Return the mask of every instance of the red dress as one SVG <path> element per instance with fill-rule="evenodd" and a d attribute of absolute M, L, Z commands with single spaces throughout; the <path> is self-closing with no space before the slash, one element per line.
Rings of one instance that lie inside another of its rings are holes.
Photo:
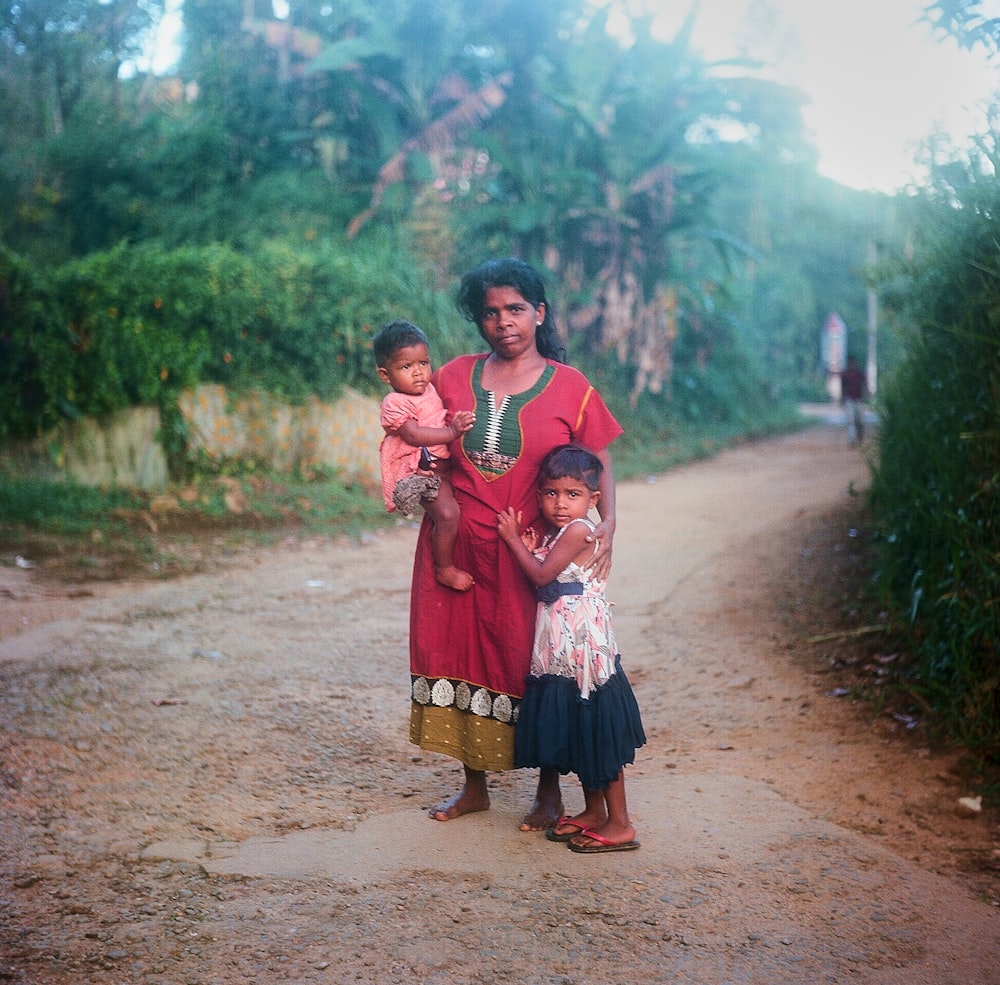
<path fill-rule="evenodd" d="M 475 584 L 469 592 L 457 592 L 435 582 L 430 539 L 431 521 L 425 517 L 418 539 L 411 592 L 410 631 L 411 687 L 410 740 L 424 749 L 452 756 L 473 769 L 494 771 L 513 768 L 513 730 L 530 665 L 536 608 L 535 594 L 510 552 L 497 536 L 497 514 L 509 506 L 523 513 L 523 526 L 539 526 L 536 492 L 539 462 L 553 447 L 572 441 L 599 452 L 623 432 L 621 427 L 582 373 L 552 360 L 534 387 L 522 394 L 510 395 L 498 407 L 480 382 L 486 355 L 459 357 L 439 369 L 433 381 L 448 411 L 476 409 L 476 426 L 451 445 L 451 478 L 462 516 L 454 564 L 472 574 Z"/>

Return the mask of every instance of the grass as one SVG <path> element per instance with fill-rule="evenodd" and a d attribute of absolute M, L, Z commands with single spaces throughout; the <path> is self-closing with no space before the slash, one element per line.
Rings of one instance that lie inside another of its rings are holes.
<path fill-rule="evenodd" d="M 166 577 L 203 569 L 213 556 L 230 555 L 243 547 L 271 544 L 286 536 L 351 536 L 395 522 L 386 515 L 381 500 L 364 487 L 344 483 L 332 475 L 296 476 L 256 473 L 241 475 L 205 476 L 157 495 L 120 489 L 96 489 L 69 482 L 56 482 L 0 476 L 0 564 L 30 563 L 43 566 L 53 575 L 70 580 L 115 580 L 133 577 Z"/>

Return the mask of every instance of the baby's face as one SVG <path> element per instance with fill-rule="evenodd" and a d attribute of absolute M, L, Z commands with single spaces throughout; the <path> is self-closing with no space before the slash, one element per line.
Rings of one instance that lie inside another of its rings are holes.
<path fill-rule="evenodd" d="M 419 343 L 398 349 L 391 357 L 386 366 L 377 368 L 379 377 L 397 392 L 413 396 L 422 396 L 430 382 L 432 371 L 427 344 Z"/>

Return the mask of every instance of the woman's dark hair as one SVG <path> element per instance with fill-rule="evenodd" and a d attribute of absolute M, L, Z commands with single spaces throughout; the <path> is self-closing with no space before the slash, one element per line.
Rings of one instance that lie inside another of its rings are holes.
<path fill-rule="evenodd" d="M 406 320 L 396 320 L 383 326 L 375 335 L 372 343 L 376 365 L 384 368 L 395 352 L 402 348 L 420 344 L 429 345 L 428 337 L 421 329 Z"/>
<path fill-rule="evenodd" d="M 482 326 L 485 294 L 488 288 L 510 287 L 518 291 L 525 300 L 535 307 L 544 305 L 545 312 L 543 321 L 536 331 L 536 345 L 541 356 L 565 363 L 565 348 L 558 339 L 553 308 L 546 297 L 544 282 L 532 266 L 517 258 L 509 257 L 487 261 L 463 276 L 457 296 L 457 306 L 467 319 L 475 324 L 485 339 Z"/>
<path fill-rule="evenodd" d="M 555 447 L 545 456 L 539 467 L 539 485 L 546 480 L 553 480 L 563 478 L 570 478 L 583 482 L 593 492 L 598 490 L 600 477 L 603 471 L 603 464 L 593 452 L 579 445 L 568 444 Z"/>

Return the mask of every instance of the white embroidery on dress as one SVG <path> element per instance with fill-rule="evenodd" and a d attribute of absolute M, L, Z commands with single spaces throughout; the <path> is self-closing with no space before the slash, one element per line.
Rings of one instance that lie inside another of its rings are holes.
<path fill-rule="evenodd" d="M 495 392 L 487 391 L 489 414 L 484 441 L 483 451 L 487 453 L 499 454 L 499 442 L 504 416 L 510 403 L 510 394 L 505 395 L 498 408 L 496 403 Z"/>
<path fill-rule="evenodd" d="M 437 680 L 431 690 L 431 700 L 433 704 L 439 707 L 446 707 L 450 705 L 454 702 L 455 695 L 454 688 L 449 680 L 443 678 Z"/>

